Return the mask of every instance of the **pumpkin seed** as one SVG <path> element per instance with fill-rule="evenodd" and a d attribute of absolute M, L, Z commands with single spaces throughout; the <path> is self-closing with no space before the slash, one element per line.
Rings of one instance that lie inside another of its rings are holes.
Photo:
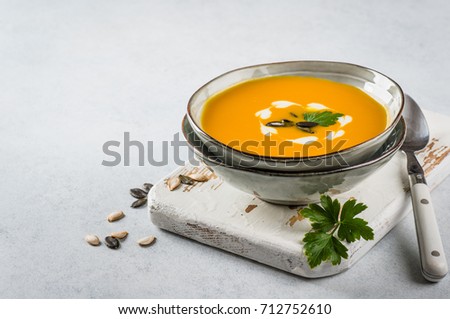
<path fill-rule="evenodd" d="M 295 125 L 296 124 L 292 121 L 285 119 L 280 120 L 282 121 L 273 121 L 266 124 L 265 125 L 269 127 L 291 127 Z"/>
<path fill-rule="evenodd" d="M 189 176 L 183 175 L 179 175 L 180 182 L 183 184 L 189 185 L 193 185 L 195 181 L 191 178 Z"/>
<path fill-rule="evenodd" d="M 132 188 L 134 189 L 130 189 L 130 194 L 134 197 L 138 199 L 141 199 L 146 197 L 148 192 L 149 191 L 145 191 L 139 188 Z"/>
<path fill-rule="evenodd" d="M 147 197 L 145 197 L 140 199 L 139 199 L 133 202 L 131 205 L 132 208 L 138 208 L 146 204 L 147 202 Z"/>
<path fill-rule="evenodd" d="M 319 125 L 319 124 L 315 122 L 311 122 L 303 121 L 301 122 L 297 122 L 296 125 L 298 127 L 311 128 Z"/>
<path fill-rule="evenodd" d="M 111 236 L 107 236 L 106 238 L 105 236 L 105 243 L 108 248 L 114 249 L 118 249 L 120 247 L 120 243 L 119 240 Z"/>
<path fill-rule="evenodd" d="M 169 190 L 172 191 L 179 187 L 181 183 L 181 181 L 179 177 L 177 176 L 176 176 L 169 178 L 167 181 L 167 185 Z"/>
<path fill-rule="evenodd" d="M 117 232 L 114 232 L 109 235 L 112 237 L 118 239 L 125 239 L 123 238 L 127 237 L 128 233 L 127 231 L 121 231 Z"/>
<path fill-rule="evenodd" d="M 100 245 L 100 241 L 98 237 L 95 235 L 90 234 L 85 236 L 85 241 L 88 243 L 93 246 L 97 246 Z"/>
<path fill-rule="evenodd" d="M 153 184 L 149 183 L 144 183 L 143 185 L 143 189 L 148 192 L 153 186 Z"/>
<path fill-rule="evenodd" d="M 192 173 L 187 176 L 195 181 L 200 182 L 205 182 L 209 180 L 209 177 L 207 175 L 198 173 Z"/>
<path fill-rule="evenodd" d="M 153 236 L 150 236 L 142 238 L 136 242 L 141 246 L 148 246 L 152 244 L 156 239 L 157 238 Z"/>
<path fill-rule="evenodd" d="M 123 212 L 124 211 L 118 211 L 113 213 L 112 212 L 109 216 L 108 214 L 107 220 L 110 222 L 113 222 L 121 219 L 126 216 L 125 215 Z"/>
<path fill-rule="evenodd" d="M 312 122 L 302 121 L 304 122 L 298 122 L 296 123 L 296 127 L 301 130 L 308 133 L 315 133 L 310 129 L 318 125 L 318 123 Z"/>
<path fill-rule="evenodd" d="M 302 131 L 309 133 L 314 133 L 310 128 L 300 127 L 296 127 Z"/>

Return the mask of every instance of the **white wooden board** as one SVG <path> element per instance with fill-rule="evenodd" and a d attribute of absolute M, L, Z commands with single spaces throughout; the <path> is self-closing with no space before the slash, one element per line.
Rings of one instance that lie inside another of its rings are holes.
<path fill-rule="evenodd" d="M 210 245 L 297 275 L 314 278 L 332 275 L 348 269 L 365 254 L 411 211 L 408 178 L 406 171 L 406 158 L 400 151 L 388 164 L 368 178 L 353 190 L 335 197 L 343 201 L 353 197 L 367 205 L 368 209 L 361 214 L 362 218 L 366 219 L 375 232 L 375 239 L 371 241 L 361 241 L 348 245 L 349 258 L 336 267 L 326 263 L 310 270 L 303 253 L 302 238 L 310 228 L 308 221 L 304 220 L 296 223 L 291 227 L 287 221 L 296 214 L 297 207 L 280 206 L 267 203 L 240 191 L 225 183 L 215 175 L 207 183 L 197 183 L 191 186 L 183 186 L 174 191 L 169 191 L 164 181 L 169 177 L 196 171 L 202 171 L 212 175 L 206 167 L 181 166 L 153 187 L 150 194 L 149 209 L 152 222 L 159 227 L 205 244 Z M 435 113 L 425 112 L 431 131 L 432 139 L 426 149 L 419 154 L 419 158 L 424 165 L 428 183 L 433 189 L 450 173 L 450 132 L 448 125 L 450 118 Z"/>

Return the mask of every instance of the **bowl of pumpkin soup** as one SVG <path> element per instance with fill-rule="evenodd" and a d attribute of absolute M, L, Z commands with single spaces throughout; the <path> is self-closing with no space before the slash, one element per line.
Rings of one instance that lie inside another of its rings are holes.
<path fill-rule="evenodd" d="M 377 152 L 399 122 L 404 103 L 402 90 L 396 82 L 379 72 L 362 66 L 347 63 L 322 61 L 292 61 L 251 66 L 234 70 L 221 75 L 207 83 L 194 93 L 188 104 L 187 119 L 193 130 L 212 153 L 222 160 L 227 165 L 275 171 L 324 171 L 342 167 L 347 167 L 364 162 Z"/>

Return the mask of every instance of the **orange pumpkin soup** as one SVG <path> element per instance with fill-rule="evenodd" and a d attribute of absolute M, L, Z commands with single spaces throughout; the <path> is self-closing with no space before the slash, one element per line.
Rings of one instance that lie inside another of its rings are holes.
<path fill-rule="evenodd" d="M 257 155 L 277 157 L 297 157 L 322 155 L 351 147 L 373 138 L 385 130 L 387 123 L 387 113 L 385 108 L 371 97 L 356 87 L 319 78 L 295 76 L 274 76 L 242 82 L 216 94 L 207 100 L 202 113 L 201 126 L 204 131 L 217 140 L 235 149 Z"/>

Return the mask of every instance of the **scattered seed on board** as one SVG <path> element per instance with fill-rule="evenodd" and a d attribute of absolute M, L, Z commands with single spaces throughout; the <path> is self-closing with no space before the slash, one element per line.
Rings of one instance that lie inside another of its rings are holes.
<path fill-rule="evenodd" d="M 130 192 L 131 196 L 136 197 L 134 198 L 141 199 L 147 197 L 147 195 L 148 191 L 143 190 L 139 188 L 132 188 L 134 189 L 130 189 Z"/>
<path fill-rule="evenodd" d="M 117 232 L 114 232 L 109 235 L 112 237 L 118 239 L 125 239 L 123 238 L 127 237 L 128 233 L 127 231 L 121 231 Z"/>
<path fill-rule="evenodd" d="M 111 236 L 107 236 L 106 238 L 105 236 L 105 243 L 108 248 L 114 249 L 118 249 L 120 247 L 120 243 L 119 240 Z"/>
<path fill-rule="evenodd" d="M 112 212 L 109 216 L 108 214 L 107 220 L 110 222 L 113 222 L 121 219 L 126 216 L 125 215 L 123 212 L 124 211 L 118 211 L 113 213 Z"/>
<path fill-rule="evenodd" d="M 208 176 L 204 174 L 196 173 L 192 173 L 188 175 L 188 177 L 198 182 L 205 182 L 209 180 Z"/>
<path fill-rule="evenodd" d="M 147 191 L 147 192 L 150 191 L 150 190 L 153 186 L 153 184 L 149 183 L 144 183 L 143 185 L 143 189 Z"/>
<path fill-rule="evenodd" d="M 132 209 L 133 208 L 137 208 L 142 206 L 146 204 L 147 202 L 147 197 L 139 199 L 135 201 L 131 204 Z"/>
<path fill-rule="evenodd" d="M 182 184 L 188 185 L 192 185 L 196 182 L 193 179 L 185 175 L 181 175 L 180 173 L 179 178 Z"/>
<path fill-rule="evenodd" d="M 142 238 L 136 242 L 141 246 L 148 246 L 152 244 L 153 244 L 156 239 L 157 238 L 153 236 L 150 236 Z"/>
<path fill-rule="evenodd" d="M 172 191 L 179 187 L 181 183 L 181 181 L 179 177 L 177 176 L 176 176 L 169 178 L 167 181 L 167 185 L 169 190 Z"/>
<path fill-rule="evenodd" d="M 85 241 L 91 245 L 94 246 L 96 246 L 100 245 L 100 241 L 98 237 L 96 235 L 92 235 L 90 234 L 85 236 Z"/>

